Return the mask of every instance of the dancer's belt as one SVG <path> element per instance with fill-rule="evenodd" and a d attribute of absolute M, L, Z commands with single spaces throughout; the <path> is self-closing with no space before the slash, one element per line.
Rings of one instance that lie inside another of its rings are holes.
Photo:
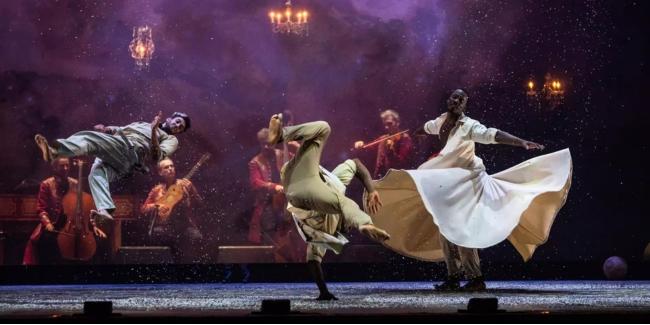
<path fill-rule="evenodd" d="M 149 172 L 149 168 L 145 165 L 141 164 L 139 157 L 138 157 L 136 152 L 132 143 L 126 136 L 122 129 L 118 129 L 116 132 L 122 139 L 127 145 L 128 149 L 128 154 L 132 156 L 133 160 L 133 161 L 137 162 L 132 166 L 130 173 L 134 171 L 137 171 L 145 174 Z"/>

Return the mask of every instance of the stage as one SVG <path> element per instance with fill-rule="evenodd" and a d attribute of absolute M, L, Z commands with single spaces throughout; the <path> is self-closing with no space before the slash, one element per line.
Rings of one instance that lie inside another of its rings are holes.
<path fill-rule="evenodd" d="M 227 319 L 233 321 L 245 316 L 262 317 L 282 317 L 323 318 L 355 320 L 383 320 L 397 317 L 417 321 L 443 320 L 447 321 L 466 320 L 472 317 L 511 319 L 549 319 L 558 318 L 568 320 L 590 317 L 612 317 L 619 320 L 623 318 L 631 322 L 650 319 L 650 281 L 489 281 L 487 293 L 445 293 L 433 292 L 431 282 L 342 282 L 330 284 L 330 290 L 341 299 L 333 302 L 314 301 L 317 291 L 315 284 L 307 283 L 194 284 L 112 285 L 72 285 L 0 286 L 0 317 L 6 319 L 36 319 L 53 321 L 83 319 L 82 313 L 84 301 L 109 300 L 113 302 L 113 321 L 151 318 L 209 320 Z M 496 297 L 502 312 L 477 315 L 458 311 L 465 309 L 469 299 L 475 297 Z M 291 299 L 291 313 L 278 316 L 258 314 L 263 299 Z"/>

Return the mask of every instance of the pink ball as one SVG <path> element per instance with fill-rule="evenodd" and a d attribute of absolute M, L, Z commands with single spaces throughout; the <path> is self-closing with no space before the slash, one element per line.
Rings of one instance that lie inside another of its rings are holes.
<path fill-rule="evenodd" d="M 603 271 L 606 277 L 611 280 L 622 279 L 626 277 L 627 271 L 627 265 L 626 261 L 622 258 L 617 256 L 611 256 L 604 261 L 603 267 Z"/>

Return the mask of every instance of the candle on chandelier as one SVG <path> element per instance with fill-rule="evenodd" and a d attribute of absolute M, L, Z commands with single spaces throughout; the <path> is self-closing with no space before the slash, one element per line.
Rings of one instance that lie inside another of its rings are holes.
<path fill-rule="evenodd" d="M 271 23 L 274 23 L 275 13 L 273 12 L 269 12 L 269 16 L 271 20 Z"/>

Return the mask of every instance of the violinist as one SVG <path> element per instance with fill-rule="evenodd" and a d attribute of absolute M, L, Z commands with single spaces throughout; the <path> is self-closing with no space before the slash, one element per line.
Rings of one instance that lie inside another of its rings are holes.
<path fill-rule="evenodd" d="M 52 161 L 51 165 L 53 173 L 53 176 L 46 179 L 41 182 L 37 199 L 37 210 L 40 221 L 32 233 L 25 249 L 23 260 L 23 265 L 53 264 L 60 260 L 60 254 L 56 240 L 57 234 L 65 224 L 66 220 L 63 207 L 63 196 L 70 191 L 76 191 L 78 184 L 77 180 L 69 176 L 70 168 L 70 162 L 68 158 L 61 157 Z M 106 234 L 92 223 L 93 234 L 100 238 L 106 238 Z"/>
<path fill-rule="evenodd" d="M 389 169 L 402 169 L 409 168 L 409 161 L 413 147 L 412 140 L 408 133 L 400 131 L 400 116 L 395 110 L 387 109 L 380 114 L 385 133 L 377 139 L 387 138 L 377 143 L 377 153 L 375 167 L 373 175 L 374 180 L 385 176 Z M 364 143 L 358 140 L 355 144 L 356 149 L 364 148 Z"/>

